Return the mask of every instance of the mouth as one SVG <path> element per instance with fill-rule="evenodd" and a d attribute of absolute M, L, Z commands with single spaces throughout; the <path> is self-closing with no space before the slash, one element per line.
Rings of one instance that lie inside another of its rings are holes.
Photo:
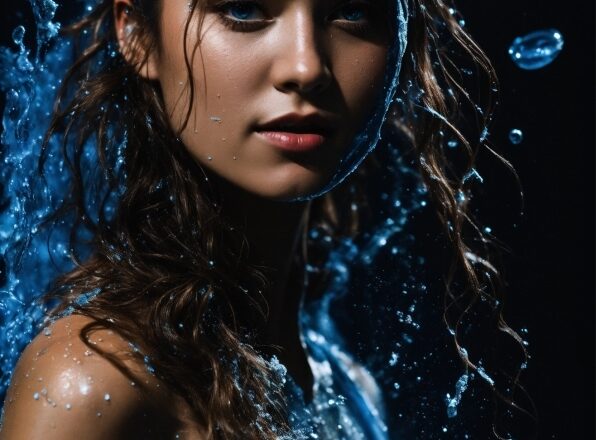
<path fill-rule="evenodd" d="M 333 134 L 335 130 L 335 126 L 331 120 L 318 114 L 301 115 L 296 113 L 290 113 L 260 125 L 256 125 L 255 131 L 258 135 L 271 144 L 286 151 L 297 152 L 305 152 L 315 150 L 324 144 Z"/>

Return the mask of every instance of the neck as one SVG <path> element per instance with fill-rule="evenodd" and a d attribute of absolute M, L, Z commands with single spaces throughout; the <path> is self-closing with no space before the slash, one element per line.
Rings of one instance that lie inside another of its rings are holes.
<path fill-rule="evenodd" d="M 221 197 L 222 214 L 244 233 L 249 245 L 248 263 L 254 266 L 263 268 L 268 277 L 270 283 L 265 295 L 268 305 L 268 318 L 259 343 L 269 355 L 275 354 L 287 368 L 289 373 L 301 388 L 307 401 L 312 398 L 313 377 L 299 335 L 298 315 L 303 285 L 301 272 L 303 268 L 296 268 L 293 263 L 299 249 L 300 238 L 303 232 L 309 203 L 281 202 L 265 199 L 246 192 L 226 182 L 221 182 L 218 186 Z"/>
<path fill-rule="evenodd" d="M 226 182 L 218 182 L 218 188 L 221 195 L 222 214 L 231 221 L 233 225 L 242 231 L 248 241 L 248 263 L 263 270 L 270 284 L 265 294 L 269 309 L 269 313 L 263 343 L 285 346 L 290 340 L 297 340 L 297 316 L 302 286 L 301 278 L 292 273 L 293 263 L 299 249 L 300 237 L 304 230 L 304 219 L 308 204 L 304 202 L 283 202 L 266 199 L 247 192 Z"/>

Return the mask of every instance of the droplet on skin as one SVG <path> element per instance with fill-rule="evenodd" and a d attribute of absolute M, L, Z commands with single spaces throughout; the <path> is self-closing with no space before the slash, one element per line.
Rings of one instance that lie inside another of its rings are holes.
<path fill-rule="evenodd" d="M 44 335 L 49 337 L 50 335 L 51 337 L 52 332 L 50 328 L 49 327 L 45 327 L 47 328 L 44 328 L 43 333 Z"/>
<path fill-rule="evenodd" d="M 111 399 L 111 397 L 109 393 L 106 393 L 104 396 L 104 400 L 106 401 L 110 401 Z"/>
<path fill-rule="evenodd" d="M 519 129 L 512 129 L 509 134 L 509 139 L 512 144 L 516 145 L 520 144 L 523 140 L 523 132 Z"/>
<path fill-rule="evenodd" d="M 65 406 L 65 409 L 69 411 L 72 407 L 73 406 L 69 403 L 68 402 Z"/>
<path fill-rule="evenodd" d="M 509 49 L 508 53 L 515 64 L 522 69 L 529 70 L 533 70 L 540 69 L 552 63 L 562 50 L 564 45 L 564 40 L 562 35 L 557 29 L 548 29 L 533 32 L 515 39 Z"/>
<path fill-rule="evenodd" d="M 33 395 L 34 400 L 39 400 L 40 394 L 37 392 L 36 391 Z"/>
<path fill-rule="evenodd" d="M 221 123 L 222 121 L 223 120 L 219 117 L 215 116 L 211 116 L 210 119 L 210 120 L 214 122 Z"/>
<path fill-rule="evenodd" d="M 208 156 L 207 158 L 210 162 L 211 161 L 213 160 L 212 156 Z"/>

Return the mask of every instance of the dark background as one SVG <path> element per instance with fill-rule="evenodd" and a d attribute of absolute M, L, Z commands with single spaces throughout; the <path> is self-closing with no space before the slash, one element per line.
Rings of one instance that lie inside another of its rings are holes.
<path fill-rule="evenodd" d="M 512 176 L 494 161 L 480 171 L 485 178 L 482 218 L 490 224 L 494 234 L 511 249 L 502 257 L 509 296 L 506 315 L 514 328 L 527 327 L 529 332 L 530 367 L 523 380 L 539 411 L 539 439 L 594 439 L 594 332 L 595 293 L 594 286 L 594 97 L 594 2 L 574 2 L 568 6 L 542 0 L 471 0 L 457 4 L 466 19 L 466 26 L 494 62 L 501 82 L 501 103 L 490 137 L 498 149 L 514 166 L 520 178 L 525 200 L 522 214 L 519 190 Z M 514 37 L 537 29 L 557 28 L 565 38 L 565 49 L 552 64 L 541 70 L 524 72 L 509 60 L 507 49 Z M 9 44 L 12 29 L 30 18 L 26 1 L 21 0 L 0 5 L 0 44 Z M 524 131 L 524 141 L 519 145 L 511 145 L 507 136 L 512 127 Z"/>

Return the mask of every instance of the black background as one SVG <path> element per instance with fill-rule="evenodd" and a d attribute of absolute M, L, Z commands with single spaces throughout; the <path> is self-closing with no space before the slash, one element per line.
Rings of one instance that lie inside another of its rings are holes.
<path fill-rule="evenodd" d="M 492 227 L 494 234 L 510 248 L 503 261 L 509 296 L 506 315 L 515 328 L 526 326 L 529 330 L 531 362 L 523 381 L 539 409 L 539 439 L 594 439 L 594 311 L 594 167 L 594 3 L 588 1 L 570 2 L 566 5 L 542 0 L 471 0 L 457 4 L 466 19 L 466 27 L 493 61 L 499 75 L 502 90 L 501 103 L 491 134 L 492 141 L 513 165 L 519 175 L 525 197 L 524 209 L 521 215 L 519 191 L 512 176 L 496 163 L 490 163 L 479 170 L 485 178 L 482 217 Z M 565 37 L 565 49 L 553 63 L 540 71 L 524 71 L 517 68 L 508 57 L 507 50 L 513 38 L 531 31 L 556 27 Z M 11 29 L 30 18 L 27 3 L 21 0 L 17 2 L 2 2 L 0 17 L 0 44 L 9 44 Z M 519 146 L 509 143 L 507 136 L 512 127 L 524 131 L 524 140 Z"/>

